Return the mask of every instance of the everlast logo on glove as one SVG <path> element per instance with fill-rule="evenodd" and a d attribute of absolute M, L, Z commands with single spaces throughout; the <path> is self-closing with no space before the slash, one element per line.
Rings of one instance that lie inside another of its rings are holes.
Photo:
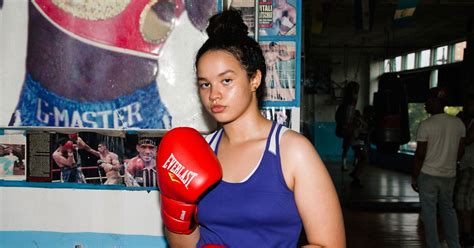
<path fill-rule="evenodd" d="M 170 176 L 170 180 L 174 182 L 181 182 L 188 190 L 188 186 L 197 175 L 198 177 L 198 173 L 189 170 L 178 161 L 172 152 L 169 157 L 166 161 L 161 167 L 169 171 L 168 175 Z"/>

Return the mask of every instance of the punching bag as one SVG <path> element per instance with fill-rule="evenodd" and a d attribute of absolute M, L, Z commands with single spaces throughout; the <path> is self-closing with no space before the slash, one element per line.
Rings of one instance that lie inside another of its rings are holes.
<path fill-rule="evenodd" d="M 395 77 L 386 76 L 381 78 L 379 91 L 374 93 L 374 102 L 376 126 L 373 139 L 374 138 L 378 151 L 386 153 L 397 153 L 400 145 L 407 143 L 410 139 L 408 116 L 408 105 L 406 89 L 402 83 Z"/>

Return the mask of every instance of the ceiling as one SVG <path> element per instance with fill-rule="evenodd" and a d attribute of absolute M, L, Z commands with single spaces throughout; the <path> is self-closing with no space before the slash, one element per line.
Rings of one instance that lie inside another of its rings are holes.
<path fill-rule="evenodd" d="M 393 18 L 398 2 L 397 0 L 375 0 L 371 30 L 356 30 L 354 14 L 354 0 L 312 0 L 316 2 L 303 1 L 305 36 L 305 50 L 311 56 L 318 56 L 326 53 L 349 49 L 361 49 L 372 57 L 387 57 L 431 47 L 467 38 L 473 36 L 471 27 L 474 22 L 474 0 L 420 0 L 410 21 L 405 26 L 399 27 L 394 26 Z M 309 31 L 314 23 L 314 17 L 317 13 L 321 16 L 322 32 L 318 33 Z"/>

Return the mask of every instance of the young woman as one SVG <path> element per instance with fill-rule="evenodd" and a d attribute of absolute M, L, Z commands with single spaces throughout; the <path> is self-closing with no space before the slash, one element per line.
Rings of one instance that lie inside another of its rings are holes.
<path fill-rule="evenodd" d="M 335 189 L 322 161 L 310 142 L 301 135 L 266 119 L 259 113 L 258 102 L 266 72 L 265 60 L 258 42 L 247 36 L 247 28 L 238 12 L 234 10 L 227 10 L 211 18 L 207 31 L 209 38 L 197 53 L 196 60 L 197 79 L 201 101 L 206 110 L 221 124 L 222 128 L 209 135 L 207 139 L 217 155 L 222 167 L 223 179 L 200 199 L 198 206 L 197 220 L 199 225 L 189 236 L 166 232 L 171 247 L 201 247 L 211 244 L 221 245 L 227 247 L 296 247 L 303 228 L 310 247 L 345 247 L 344 227 L 340 206 Z"/>

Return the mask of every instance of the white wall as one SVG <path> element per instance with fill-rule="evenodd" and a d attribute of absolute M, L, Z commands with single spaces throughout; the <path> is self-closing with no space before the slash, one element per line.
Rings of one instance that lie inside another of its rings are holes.
<path fill-rule="evenodd" d="M 52 188 L 55 186 L 62 187 L 66 184 L 45 183 L 4 182 L 0 183 L 0 198 L 2 203 L 0 207 L 0 247 L 28 247 L 32 244 L 37 243 L 39 247 L 74 247 L 74 245 L 82 245 L 82 247 L 93 247 L 100 243 L 102 247 L 132 247 L 131 241 L 140 243 L 147 247 L 154 244 L 158 247 L 164 247 L 164 241 L 159 203 L 159 194 L 157 190 L 148 191 L 144 190 L 98 189 L 65 188 Z M 66 238 L 68 234 L 78 237 L 74 240 Z M 44 240 L 44 236 L 56 239 L 54 240 Z M 44 186 L 46 187 L 31 187 L 36 185 Z M 17 240 L 20 235 L 23 240 Z M 116 239 L 109 239 L 112 235 Z"/>

